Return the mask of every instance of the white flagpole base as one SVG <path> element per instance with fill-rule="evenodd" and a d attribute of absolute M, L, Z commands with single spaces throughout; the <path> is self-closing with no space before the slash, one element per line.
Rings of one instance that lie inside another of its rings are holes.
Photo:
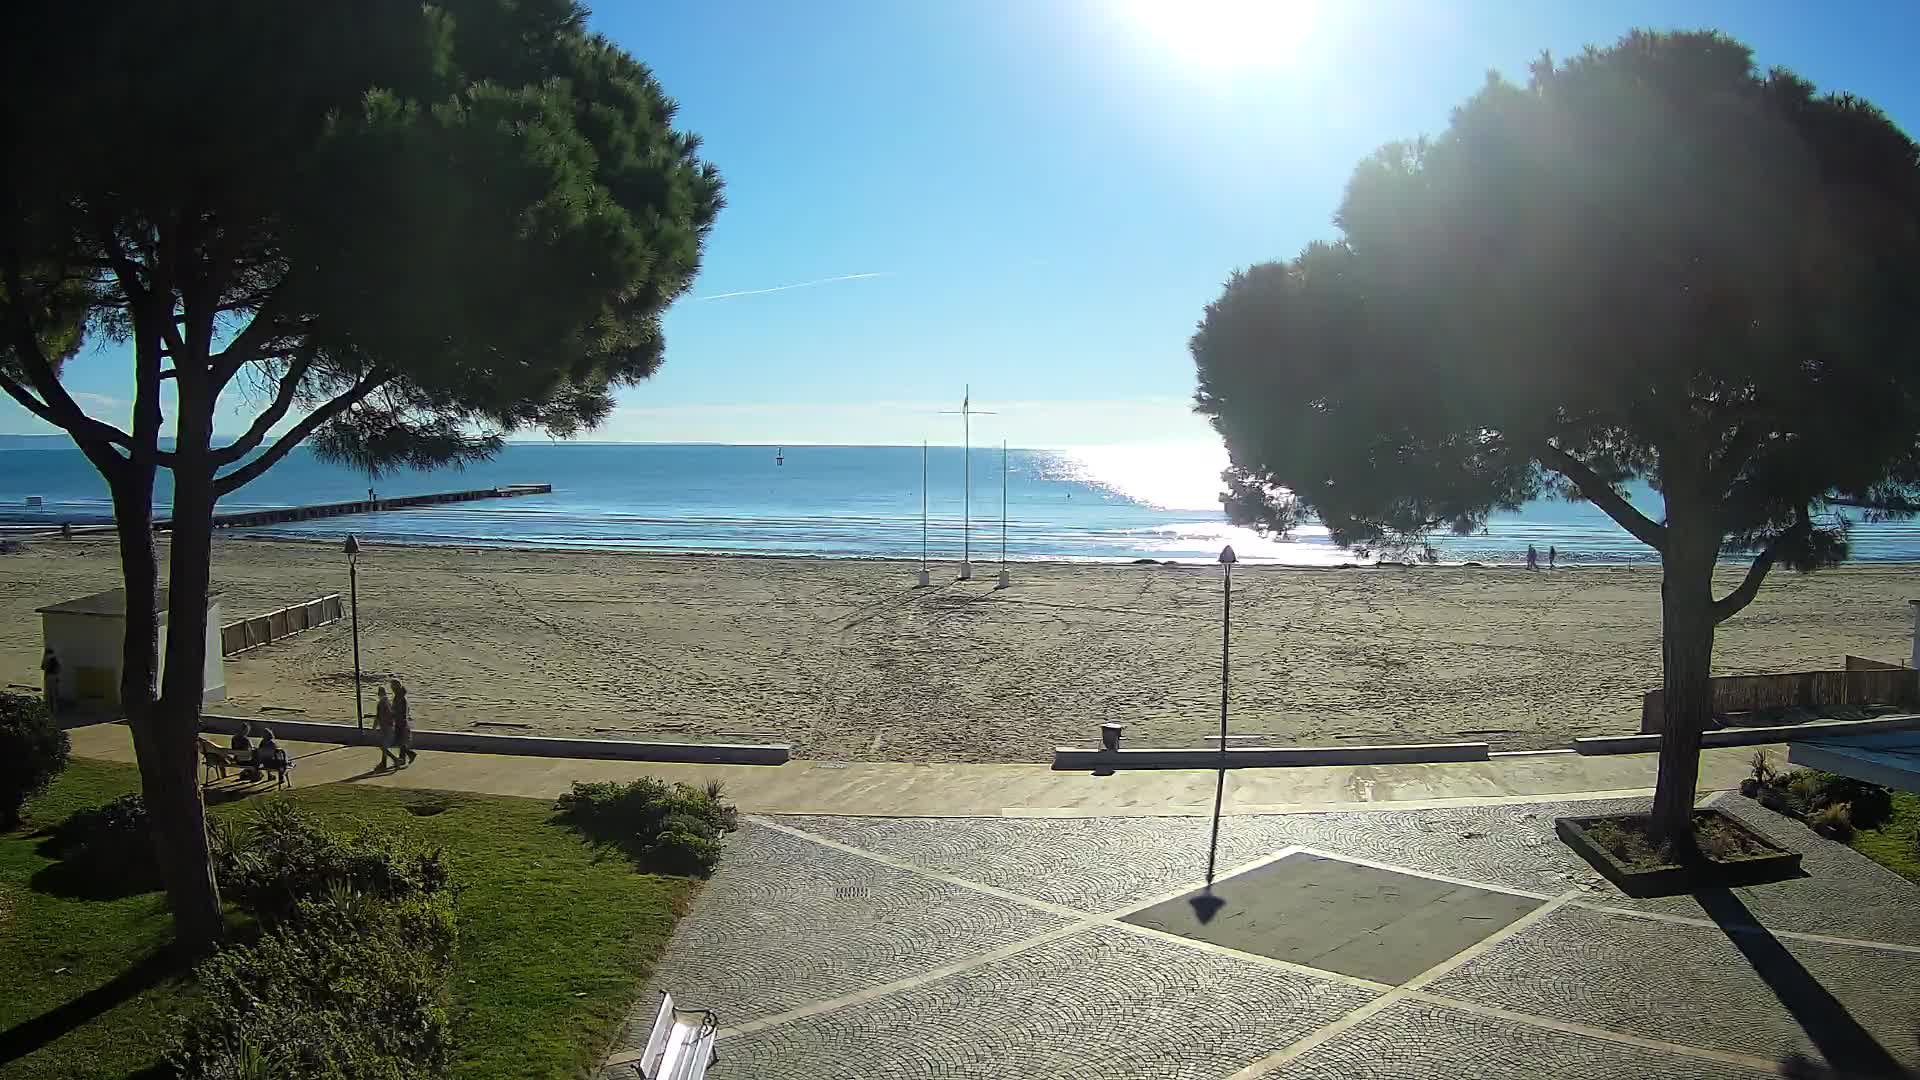
<path fill-rule="evenodd" d="M 1010 572 L 1004 569 L 999 573 L 996 588 L 997 589 L 1005 589 L 1011 586 Z"/>
<path fill-rule="evenodd" d="M 917 572 L 916 578 L 917 582 L 917 587 L 928 587 L 930 584 L 930 573 L 927 569 L 922 569 Z"/>
<path fill-rule="evenodd" d="M 973 569 L 970 562 L 963 561 L 960 565 L 958 576 L 959 580 L 971 580 L 973 577 Z"/>

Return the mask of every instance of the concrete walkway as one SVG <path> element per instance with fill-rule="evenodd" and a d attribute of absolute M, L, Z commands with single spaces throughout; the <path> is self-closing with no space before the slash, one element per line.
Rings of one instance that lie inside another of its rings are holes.
<path fill-rule="evenodd" d="M 564 793 L 573 781 L 627 780 L 644 775 L 698 784 L 718 779 L 743 812 L 802 815 L 950 817 L 1099 817 L 1211 815 L 1217 775 L 1209 770 L 1150 770 L 1102 776 L 1054 771 L 1046 764 L 926 764 L 799 761 L 776 767 L 629 762 L 483 754 L 423 753 L 416 764 L 399 773 L 373 773 L 380 756 L 375 748 L 284 742 L 298 762 L 293 779 L 297 786 L 346 781 L 386 786 L 548 798 Z M 1227 814 L 1259 814 L 1394 807 L 1447 806 L 1651 795 L 1657 765 L 1653 755 L 1585 757 L 1569 753 L 1499 756 L 1488 762 L 1235 770 L 1228 775 L 1223 808 Z M 133 762 L 130 734 L 122 724 L 104 724 L 71 730 L 75 754 L 107 760 Z M 1705 751 L 1702 762 L 1701 790 L 1730 790 L 1746 775 L 1752 748 Z"/>

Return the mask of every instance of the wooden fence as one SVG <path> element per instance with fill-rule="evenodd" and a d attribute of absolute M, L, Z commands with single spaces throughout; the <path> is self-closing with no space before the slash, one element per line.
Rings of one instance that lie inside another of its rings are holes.
<path fill-rule="evenodd" d="M 223 655 L 230 656 L 258 647 L 302 631 L 336 621 L 343 617 L 343 604 L 339 593 L 325 596 L 260 615 L 224 625 L 221 629 L 221 646 Z"/>
<path fill-rule="evenodd" d="M 1867 668 L 1868 660 L 1855 667 L 1850 657 L 1849 669 L 1762 675 L 1717 677 L 1711 680 L 1715 715 L 1797 706 L 1806 707 L 1885 705 L 1912 708 L 1920 704 L 1920 671 L 1902 667 Z M 1641 731 L 1647 735 L 1664 729 L 1664 691 L 1655 689 L 1644 695 Z"/>

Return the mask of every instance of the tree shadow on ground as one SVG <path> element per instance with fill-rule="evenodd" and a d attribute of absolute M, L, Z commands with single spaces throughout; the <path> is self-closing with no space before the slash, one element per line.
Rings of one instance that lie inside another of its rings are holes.
<path fill-rule="evenodd" d="M 109 981 L 40 1015 L 0 1033 L 0 1066 L 34 1052 L 147 990 L 169 979 L 184 975 L 191 967 L 174 948 L 168 946 L 149 954 Z"/>
<path fill-rule="evenodd" d="M 1733 892 L 1724 888 L 1694 892 L 1694 899 L 1726 935 L 1804 1031 L 1834 1071 L 1826 1074 L 1802 1059 L 1790 1059 L 1782 1066 L 1814 1070 L 1785 1075 L 1813 1077 L 1829 1075 L 1848 1078 L 1909 1078 L 1915 1075 L 1900 1065 L 1869 1031 L 1769 932 Z"/>

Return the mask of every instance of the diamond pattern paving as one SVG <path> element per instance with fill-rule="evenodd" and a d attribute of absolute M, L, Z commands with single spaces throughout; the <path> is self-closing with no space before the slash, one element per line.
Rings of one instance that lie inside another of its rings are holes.
<path fill-rule="evenodd" d="M 1126 917 L 1129 922 L 1243 951 L 1390 984 L 1404 982 L 1492 934 L 1538 906 L 1541 901 L 1381 869 L 1318 855 L 1298 853 L 1218 882 L 1210 895 L 1222 905 L 1217 911 L 1193 904 L 1200 890 Z"/>
<path fill-rule="evenodd" d="M 950 1077 L 971 1080 L 1138 1080 L 1143 1077 L 1208 1080 L 1230 1074 L 1348 1012 L 1373 996 L 1369 992 L 1103 927 L 1082 932 L 993 963 L 902 992 L 722 1042 L 720 1063 L 708 1074 L 716 1080 L 872 1080 L 879 1077 Z"/>
<path fill-rule="evenodd" d="M 1389 1007 L 1364 1023 L 1265 1075 L 1264 1080 L 1645 1080 L 1649 1078 L 1686 1077 L 1695 1080 L 1760 1080 L 1777 1074 L 1717 1062 L 1666 1054 L 1659 1051 L 1472 1014 L 1421 1001 L 1401 1001 Z"/>
<path fill-rule="evenodd" d="M 652 982 L 689 1006 L 715 1010 L 727 1026 L 918 974 L 1066 924 L 1061 917 L 846 854 L 749 822 L 730 838 L 723 864 L 678 928 Z"/>
<path fill-rule="evenodd" d="M 717 1080 L 839 1078 L 1231 1077 L 1376 998 L 1330 974 L 1337 971 L 1393 985 L 1492 938 L 1486 949 L 1425 990 L 1347 1026 L 1272 1070 L 1271 1077 L 1554 1078 L 1699 1077 L 1728 1080 L 1764 1075 L 1701 1054 L 1720 1051 L 1770 1063 L 1806 1051 L 1862 1071 L 1895 1062 L 1920 1067 L 1920 954 L 1721 930 L 1719 924 L 1920 945 L 1920 889 L 1798 825 L 1730 796 L 1719 804 L 1805 855 L 1808 878 L 1729 892 L 1641 901 L 1623 897 L 1552 836 L 1554 816 L 1644 808 L 1644 800 L 1234 817 L 1223 823 L 1220 866 L 1274 860 L 1219 887 L 1230 907 L 1204 928 L 1180 900 L 1129 915 L 1129 921 L 1193 939 L 1160 937 L 1112 923 L 1077 926 L 1057 912 L 962 887 L 912 866 L 1084 912 L 1091 919 L 1196 884 L 1206 856 L 1204 819 L 880 819 L 785 817 L 781 824 L 898 861 L 897 867 L 751 822 L 729 840 L 728 857 L 680 926 L 652 986 L 721 1014 L 724 1031 Z M 1473 887 L 1474 882 L 1550 896 L 1576 889 L 1581 898 L 1516 932 L 1512 924 L 1541 901 Z M 1330 972 L 1326 979 L 1221 950 L 1268 955 Z M 643 1038 L 655 999 L 647 994 L 623 1042 Z M 1661 922 L 1581 906 L 1603 905 L 1701 922 Z M 1650 1046 L 1560 1030 L 1567 1024 L 1612 1031 Z M 1450 883 L 1352 863 L 1352 859 L 1445 875 Z M 1508 1011 L 1497 1019 L 1474 1011 L 1469 1002 Z M 605 1070 L 606 1080 L 633 1080 L 625 1067 Z"/>
<path fill-rule="evenodd" d="M 1728 934 L 1718 929 L 1660 923 L 1567 907 L 1557 911 L 1429 987 L 1435 993 L 1528 1013 L 1683 1044 L 1777 1059 L 1793 1052 L 1827 1051 L 1871 1063 L 1873 1042 L 1909 1066 L 1920 1065 L 1914 1035 L 1920 1031 L 1920 956 L 1854 947 Z"/>

